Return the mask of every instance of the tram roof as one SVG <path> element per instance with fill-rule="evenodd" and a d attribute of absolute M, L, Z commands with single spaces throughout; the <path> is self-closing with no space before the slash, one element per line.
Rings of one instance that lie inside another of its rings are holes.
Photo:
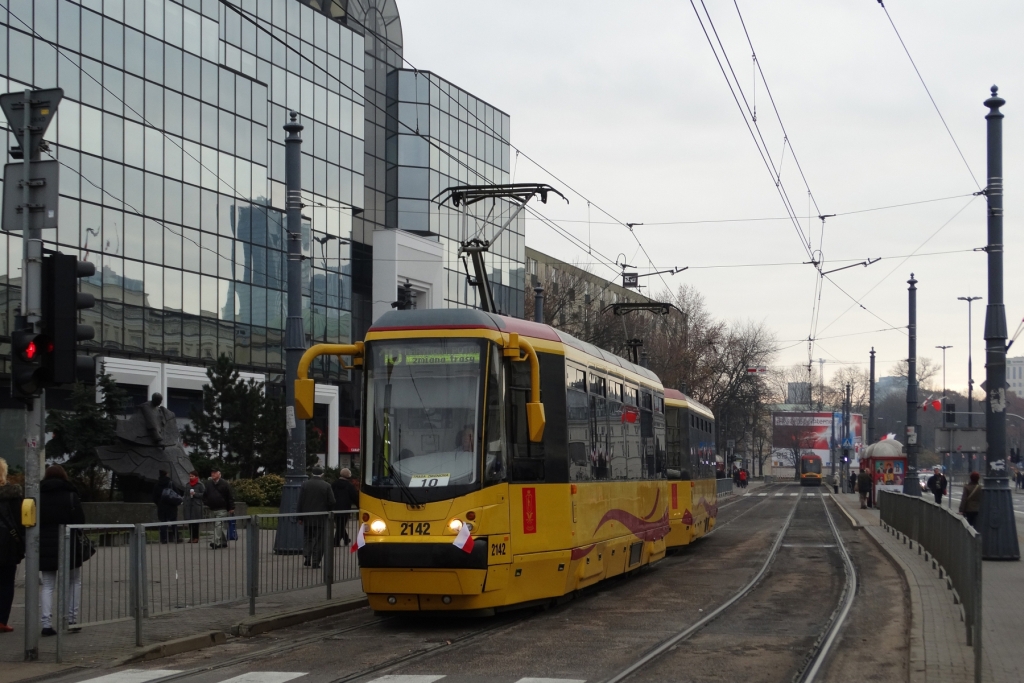
<path fill-rule="evenodd" d="M 714 418 L 712 411 L 701 403 L 680 391 L 674 389 L 664 388 L 664 396 L 667 401 L 678 401 L 683 402 L 697 413 L 701 413 L 713 420 Z"/>
<path fill-rule="evenodd" d="M 466 329 L 483 328 L 561 343 L 659 384 L 661 380 L 651 370 L 635 364 L 619 356 L 544 324 L 485 312 L 477 309 L 428 309 L 422 310 L 390 311 L 381 316 L 371 327 L 371 331 L 422 329 Z"/>

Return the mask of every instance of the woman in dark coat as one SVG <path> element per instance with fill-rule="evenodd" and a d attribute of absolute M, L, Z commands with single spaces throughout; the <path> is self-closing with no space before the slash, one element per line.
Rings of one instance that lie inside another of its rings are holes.
<path fill-rule="evenodd" d="M 25 556 L 25 535 L 21 520 L 21 508 L 23 493 L 20 486 L 9 483 L 7 479 L 8 467 L 4 459 L 0 457 L 0 633 L 8 633 L 15 630 L 8 625 L 14 594 L 14 584 L 18 565 Z"/>
<path fill-rule="evenodd" d="M 42 632 L 44 636 L 56 635 L 52 620 L 52 609 L 54 592 L 57 582 L 59 555 L 59 546 L 63 541 L 59 533 L 59 526 L 71 524 L 84 524 L 85 518 L 79 494 L 61 465 L 52 465 L 47 468 L 40 486 L 40 569 L 42 581 L 41 600 L 41 610 Z M 69 624 L 76 624 L 81 597 L 81 577 L 82 553 L 78 551 L 77 538 L 73 535 L 71 539 L 71 555 L 68 562 L 71 569 L 67 616 Z"/>
<path fill-rule="evenodd" d="M 153 489 L 153 501 L 157 509 L 158 522 L 170 522 L 177 521 L 178 515 L 178 506 L 182 505 L 183 499 L 181 493 L 173 483 L 167 470 L 160 470 L 158 480 Z M 178 533 L 179 529 L 176 525 L 159 527 L 159 537 L 162 544 L 178 542 L 183 542 Z M 170 489 L 170 493 L 165 494 L 166 489 Z"/>

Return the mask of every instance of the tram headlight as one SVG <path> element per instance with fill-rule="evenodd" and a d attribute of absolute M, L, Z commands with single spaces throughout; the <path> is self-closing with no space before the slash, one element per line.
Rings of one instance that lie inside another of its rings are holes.
<path fill-rule="evenodd" d="M 377 519 L 370 524 L 370 529 L 373 533 L 377 534 L 381 534 L 385 531 L 387 527 L 386 523 L 383 520 Z"/>
<path fill-rule="evenodd" d="M 461 528 L 463 524 L 461 520 L 456 518 L 451 520 L 449 524 L 449 528 L 453 531 L 458 532 Z"/>

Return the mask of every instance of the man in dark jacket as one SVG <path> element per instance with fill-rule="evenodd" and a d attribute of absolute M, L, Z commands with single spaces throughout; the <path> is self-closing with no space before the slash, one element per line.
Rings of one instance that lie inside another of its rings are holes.
<path fill-rule="evenodd" d="M 867 469 L 862 469 L 857 478 L 857 489 L 860 499 L 860 509 L 867 509 L 868 505 L 868 497 L 871 492 L 872 484 L 872 479 L 870 474 Z"/>
<path fill-rule="evenodd" d="M 227 481 L 222 478 L 220 469 L 215 467 L 211 471 L 211 476 L 206 484 L 203 496 L 203 502 L 210 511 L 212 517 L 219 520 L 234 513 L 234 503 L 232 490 Z M 224 521 L 215 521 L 214 526 L 214 541 L 210 543 L 210 549 L 227 548 L 227 535 Z"/>
<path fill-rule="evenodd" d="M 948 484 L 947 479 L 942 472 L 940 466 L 935 466 L 933 475 L 927 480 L 926 487 L 933 493 L 936 504 L 942 505 L 942 498 L 946 493 Z"/>
<path fill-rule="evenodd" d="M 19 563 L 25 558 L 25 530 L 22 524 L 21 513 L 23 494 L 22 487 L 7 480 L 8 466 L 4 459 L 0 457 L 0 633 L 8 633 L 14 630 L 8 623 L 15 593 L 15 579 Z"/>
<path fill-rule="evenodd" d="M 178 520 L 178 508 L 183 499 L 177 488 L 170 479 L 168 471 L 160 469 L 158 480 L 153 489 L 153 501 L 156 505 L 158 522 L 173 522 Z M 169 542 L 183 542 L 179 536 L 177 525 L 173 526 L 159 526 L 160 543 L 165 544 Z"/>
<path fill-rule="evenodd" d="M 331 485 L 324 481 L 322 477 L 324 470 L 319 466 L 314 466 L 311 471 L 312 476 L 301 485 L 298 506 L 298 513 L 325 513 L 331 511 L 335 504 L 335 497 Z M 326 515 L 320 516 L 299 517 L 299 521 L 303 525 L 304 535 L 304 565 L 319 569 L 323 552 L 323 537 L 325 530 Z"/>
<path fill-rule="evenodd" d="M 339 477 L 331 485 L 335 500 L 334 511 L 347 511 L 354 508 L 358 509 L 359 493 L 351 481 L 351 472 L 348 468 L 344 468 L 339 472 Z M 335 525 L 334 546 L 338 547 L 342 542 L 347 546 L 351 543 L 347 528 L 348 522 L 352 516 L 348 514 L 335 515 Z"/>

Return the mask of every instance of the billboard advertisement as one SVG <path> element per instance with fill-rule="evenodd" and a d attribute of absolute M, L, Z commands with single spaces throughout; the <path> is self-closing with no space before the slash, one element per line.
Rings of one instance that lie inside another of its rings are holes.
<path fill-rule="evenodd" d="M 837 459 L 841 456 L 843 447 L 842 438 L 842 413 L 799 411 L 801 412 L 772 412 L 773 437 L 773 465 L 782 467 L 791 466 L 800 455 L 812 454 L 820 456 L 824 464 L 831 464 L 831 447 L 836 447 Z M 847 444 L 852 460 L 856 460 L 864 444 L 864 422 L 862 414 L 850 414 L 850 436 Z"/>

